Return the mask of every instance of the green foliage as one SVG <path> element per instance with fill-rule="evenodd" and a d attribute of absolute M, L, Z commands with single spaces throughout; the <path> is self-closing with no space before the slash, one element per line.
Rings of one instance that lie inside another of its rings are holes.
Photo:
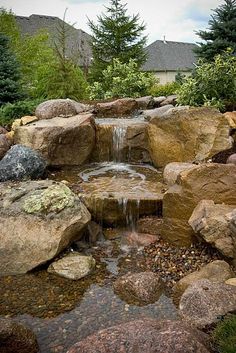
<path fill-rule="evenodd" d="M 42 102 L 41 100 L 25 100 L 23 101 L 19 101 L 15 103 L 8 103 L 4 105 L 0 108 L 0 125 L 4 126 L 9 125 L 16 119 L 26 115 L 33 115 L 38 104 Z"/>
<path fill-rule="evenodd" d="M 66 11 L 62 22 L 59 22 L 57 30 L 57 37 L 54 44 L 55 50 L 55 58 L 51 60 L 50 64 L 46 66 L 44 65 L 38 69 L 37 80 L 38 83 L 35 89 L 34 95 L 37 97 L 42 97 L 50 99 L 60 98 L 83 99 L 87 98 L 87 86 L 88 86 L 82 71 L 76 64 L 78 58 L 74 57 L 74 62 L 72 59 L 67 57 L 66 51 L 70 27 L 65 22 Z"/>
<path fill-rule="evenodd" d="M 5 9 L 1 7 L 0 8 L 0 32 L 4 34 L 10 38 L 12 49 L 16 49 L 17 45 L 18 42 L 19 44 L 20 36 L 19 29 L 16 23 L 14 15 L 12 11 L 8 11 Z"/>
<path fill-rule="evenodd" d="M 214 10 L 214 12 L 210 19 L 208 24 L 209 30 L 201 31 L 197 32 L 200 38 L 206 42 L 202 43 L 198 43 L 199 47 L 195 51 L 198 56 L 208 61 L 212 61 L 216 55 L 221 53 L 230 48 L 236 53 L 236 0 L 225 0 L 223 4 Z"/>
<path fill-rule="evenodd" d="M 178 102 L 182 105 L 203 106 L 201 105 L 210 106 L 218 107 L 221 111 L 228 110 L 236 109 L 236 57 L 232 56 L 232 52 L 228 51 L 224 53 L 216 56 L 213 62 L 209 63 L 200 60 L 193 76 L 186 79 L 178 91 Z"/>
<path fill-rule="evenodd" d="M 11 50 L 9 46 L 9 42 L 8 38 L 4 34 L 0 33 L 0 106 L 6 103 L 10 102 L 14 102 L 22 97 L 22 91 L 19 82 L 20 78 L 19 67 L 18 63 L 14 54 Z"/>
<path fill-rule="evenodd" d="M 160 96 L 167 96 L 171 95 L 176 94 L 177 90 L 180 88 L 180 84 L 177 82 L 170 82 L 172 83 L 168 83 L 161 85 L 163 84 L 158 84 L 158 83 L 152 86 L 149 93 L 153 96 L 157 97 Z"/>
<path fill-rule="evenodd" d="M 110 0 L 110 6 L 106 8 L 106 13 L 98 17 L 98 23 L 96 24 L 89 20 L 89 25 L 92 31 L 92 41 L 93 61 L 90 76 L 94 81 L 99 81 L 102 76 L 102 72 L 107 66 L 112 64 L 113 59 L 118 58 L 121 63 L 128 63 L 130 59 L 135 60 L 139 68 L 145 61 L 146 57 L 144 49 L 146 42 L 146 37 L 141 35 L 145 28 L 144 23 L 139 24 L 139 15 L 128 16 L 126 6 L 121 3 L 121 0 Z"/>
<path fill-rule="evenodd" d="M 236 351 L 236 315 L 233 315 L 229 318 L 224 320 L 219 324 L 218 324 L 216 328 L 213 332 L 213 338 L 219 350 L 219 353 L 235 353 Z"/>
<path fill-rule="evenodd" d="M 96 82 L 90 86 L 90 99 L 100 99 L 128 97 L 138 97 L 146 95 L 155 81 L 155 77 L 151 74 L 144 73 L 139 71 L 137 63 L 131 58 L 128 63 L 123 63 L 118 60 L 120 59 L 114 59 L 112 65 L 109 65 L 106 70 L 103 70 L 102 74 L 102 78 L 101 82 Z"/>

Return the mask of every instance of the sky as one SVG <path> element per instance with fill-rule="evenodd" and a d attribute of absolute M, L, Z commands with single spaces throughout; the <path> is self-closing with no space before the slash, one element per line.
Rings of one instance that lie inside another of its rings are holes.
<path fill-rule="evenodd" d="M 127 0 L 121 1 L 127 4 L 127 12 L 129 15 L 140 14 L 140 21 L 143 21 L 146 25 L 145 33 L 148 37 L 147 45 L 156 40 L 165 38 L 168 41 L 198 42 L 201 39 L 196 35 L 195 30 L 206 29 L 213 9 L 224 3 L 224 0 Z M 86 32 L 91 34 L 88 24 L 88 18 L 96 22 L 97 16 L 106 12 L 105 6 L 109 6 L 109 0 L 0 0 L 0 7 L 11 9 L 15 14 L 23 16 L 28 16 L 32 14 L 36 14 L 56 16 L 62 18 L 65 10 L 67 7 L 66 23 L 74 24 L 76 28 L 80 28 Z"/>

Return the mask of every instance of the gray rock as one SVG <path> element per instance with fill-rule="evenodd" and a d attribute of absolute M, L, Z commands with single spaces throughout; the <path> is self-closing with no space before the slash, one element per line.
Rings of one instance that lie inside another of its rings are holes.
<path fill-rule="evenodd" d="M 179 321 L 159 321 L 145 318 L 142 319 L 125 323 L 101 330 L 87 337 L 79 342 L 69 349 L 67 353 L 150 353 L 210 353 L 207 335 L 184 323 Z"/>
<path fill-rule="evenodd" d="M 39 349 L 36 337 L 32 331 L 28 328 L 21 324 L 16 322 L 11 319 L 7 319 L 1 318 L 0 321 L 0 353 L 38 353 Z"/>
<path fill-rule="evenodd" d="M 166 105 L 166 106 L 153 109 L 144 110 L 142 113 L 142 114 L 146 120 L 150 121 L 154 118 L 158 117 L 162 117 L 168 110 L 174 107 L 173 105 Z"/>
<path fill-rule="evenodd" d="M 50 273 L 53 273 L 66 278 L 73 280 L 78 280 L 86 276 L 91 273 L 94 268 L 96 263 L 93 257 L 91 256 L 86 256 L 76 252 L 74 252 L 54 262 L 49 266 L 47 271 Z"/>
<path fill-rule="evenodd" d="M 75 240 L 80 238 L 82 231 L 86 226 L 90 220 L 90 214 L 86 208 L 76 195 L 72 193 L 68 187 L 62 183 L 58 183 L 47 180 L 42 181 L 31 181 L 15 183 L 0 183 L 0 222 L 1 226 L 0 239 L 0 275 L 5 275 L 26 273 L 34 268 L 51 260 Z"/>
<path fill-rule="evenodd" d="M 155 107 L 159 107 L 162 102 L 166 100 L 167 97 L 165 96 L 158 96 L 160 97 L 156 97 L 152 98 L 154 99 L 154 105 Z"/>
<path fill-rule="evenodd" d="M 14 180 L 33 179 L 37 179 L 43 176 L 46 167 L 46 163 L 39 153 L 28 147 L 21 145 L 13 145 L 0 162 L 0 181 Z"/>
<path fill-rule="evenodd" d="M 163 291 L 163 283 L 160 277 L 153 272 L 147 271 L 148 272 L 135 273 L 131 274 L 129 273 L 119 278 L 115 281 L 113 286 L 116 294 L 118 294 L 122 299 L 131 304 L 135 301 L 138 304 L 147 304 L 156 302 L 160 297 Z"/>
<path fill-rule="evenodd" d="M 167 98 L 159 104 L 161 105 L 159 106 L 163 106 L 171 104 L 174 105 L 176 104 L 177 96 L 178 95 L 169 95 L 171 96 L 167 96 Z"/>
<path fill-rule="evenodd" d="M 227 160 L 226 163 L 229 164 L 235 164 L 236 166 L 236 153 L 235 153 L 231 155 L 230 155 Z"/>
<path fill-rule="evenodd" d="M 207 326 L 218 322 L 221 318 L 223 316 L 230 312 L 236 311 L 236 287 L 222 283 L 212 283 L 211 281 L 204 279 L 195 282 L 189 286 L 182 296 L 180 302 L 179 307 L 179 311 L 182 319 L 192 324 L 201 329 Z"/>
<path fill-rule="evenodd" d="M 52 99 L 42 103 L 36 108 L 35 115 L 38 119 L 50 119 L 55 117 L 59 117 L 66 118 L 76 115 L 82 112 L 90 110 L 92 107 L 75 101 L 70 99 Z"/>
<path fill-rule="evenodd" d="M 152 108 L 154 105 L 154 101 L 152 96 L 147 96 L 138 98 L 135 99 L 138 105 L 137 108 L 140 109 L 145 109 Z"/>

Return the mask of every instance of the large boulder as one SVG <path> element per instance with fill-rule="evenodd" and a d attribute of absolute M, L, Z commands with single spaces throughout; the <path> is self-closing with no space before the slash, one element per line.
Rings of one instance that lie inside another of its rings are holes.
<path fill-rule="evenodd" d="M 55 261 L 48 267 L 47 271 L 50 273 L 58 274 L 59 276 L 67 278 L 73 280 L 77 280 L 82 278 L 86 276 L 91 273 L 95 266 L 95 261 L 92 256 L 86 256 L 76 252 L 72 252 L 64 257 L 56 261 Z"/>
<path fill-rule="evenodd" d="M 80 103 L 70 99 L 53 99 L 46 101 L 38 105 L 35 112 L 35 116 L 39 119 L 50 119 L 56 117 L 60 117 L 67 118 L 81 113 L 90 110 L 91 108 L 90 106 Z"/>
<path fill-rule="evenodd" d="M 214 201 L 208 200 L 201 200 L 194 210 L 188 222 L 194 231 L 199 237 L 219 250 L 223 255 L 227 257 L 232 258 L 236 257 L 236 241 L 230 228 L 230 223 L 233 216 L 236 212 L 236 205 L 232 206 L 223 204 L 215 204 Z"/>
<path fill-rule="evenodd" d="M 11 142 L 10 139 L 7 138 L 6 134 L 0 134 L 0 159 L 2 159 L 11 146 Z"/>
<path fill-rule="evenodd" d="M 224 203 L 228 205 L 236 205 L 236 196 L 235 192 L 236 188 L 236 166 L 231 164 L 208 164 L 206 163 L 181 172 L 177 177 L 177 182 L 167 190 L 163 198 L 163 223 L 160 230 L 163 238 L 180 246 L 189 246 L 192 242 L 194 235 L 194 233 L 188 221 L 194 209 L 202 199 L 207 199 L 212 200 L 217 203 Z"/>
<path fill-rule="evenodd" d="M 202 329 L 207 326 L 216 323 L 220 320 L 222 316 L 226 315 L 227 313 L 236 311 L 236 286 L 229 285 L 222 283 L 214 283 L 206 279 L 202 279 L 195 282 L 188 287 L 182 296 L 180 302 L 179 307 L 179 311 L 182 319 L 194 325 L 198 328 Z"/>
<path fill-rule="evenodd" d="M 21 145 L 13 145 L 10 149 L 5 155 L 0 162 L 0 181 L 14 180 L 35 179 L 42 177 L 45 171 L 46 165 L 45 161 L 39 153 L 31 148 Z"/>
<path fill-rule="evenodd" d="M 25 126 L 21 126 L 16 129 L 14 137 L 15 143 L 19 143 L 32 148 L 40 152 L 47 161 L 49 165 L 59 166 L 62 165 L 79 165 L 84 163 L 88 158 L 93 149 L 95 141 L 95 130 L 93 124 L 92 114 L 82 114 L 67 118 L 56 117 L 48 120 L 40 120 L 34 123 Z"/>
<path fill-rule="evenodd" d="M 161 321 L 144 318 L 142 319 L 125 323 L 101 330 L 85 338 L 70 348 L 67 353 L 141 353 L 194 353 L 209 353 L 208 348 L 209 344 L 207 336 L 203 333 L 192 327 L 180 321 Z"/>
<path fill-rule="evenodd" d="M 217 109 L 204 107 L 199 108 L 187 107 L 177 107 L 169 110 L 165 113 L 152 119 L 148 128 L 150 153 L 155 166 L 161 167 L 171 162 L 184 162 L 203 161 L 209 158 L 219 152 L 230 148 L 232 143 L 229 134 L 229 125 L 227 120 Z"/>
<path fill-rule="evenodd" d="M 111 102 L 97 103 L 96 108 L 97 115 L 100 117 L 105 117 L 103 118 L 110 117 L 116 117 L 127 116 L 131 114 L 137 109 L 138 109 L 138 104 L 136 100 L 131 98 L 122 98 Z"/>
<path fill-rule="evenodd" d="M 234 274 L 228 263 L 224 261 L 220 260 L 216 260 L 202 267 L 200 270 L 192 272 L 185 276 L 177 282 L 173 289 L 173 296 L 175 300 L 176 304 L 178 302 L 182 295 L 185 291 L 190 285 L 198 280 L 203 279 L 207 279 L 212 282 L 222 283 L 233 276 Z"/>
<path fill-rule="evenodd" d="M 53 258 L 70 244 L 73 240 L 78 238 L 82 229 L 85 227 L 90 220 L 90 215 L 86 208 L 76 195 L 73 194 L 67 186 L 62 183 L 56 183 L 49 180 L 37 181 L 14 183 L 4 183 L 0 184 L 0 222 L 1 226 L 0 239 L 0 274 L 4 275 L 25 273 Z"/>
<path fill-rule="evenodd" d="M 163 291 L 163 283 L 160 277 L 156 274 L 152 272 L 148 271 L 147 272 L 133 273 L 129 273 L 117 279 L 116 280 L 113 285 L 116 294 L 117 294 L 125 301 L 131 304 L 135 303 L 139 305 L 143 305 L 153 303 L 157 301 L 160 297 Z"/>
<path fill-rule="evenodd" d="M 0 318 L 0 353 L 36 353 L 39 351 L 39 347 L 36 338 L 35 334 L 28 328 L 21 324 L 9 319 Z"/>

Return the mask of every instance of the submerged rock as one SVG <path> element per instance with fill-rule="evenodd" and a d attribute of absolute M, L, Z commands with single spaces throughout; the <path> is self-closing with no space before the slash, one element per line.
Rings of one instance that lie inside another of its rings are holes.
<path fill-rule="evenodd" d="M 34 123 L 16 128 L 14 139 L 15 143 L 19 143 L 32 148 L 40 152 L 43 156 L 49 165 L 57 166 L 64 165 L 82 165 L 88 158 L 93 149 L 95 141 L 95 130 L 93 124 L 92 114 L 82 114 L 80 115 L 76 115 L 70 118 L 57 117 L 47 120 L 40 120 Z"/>
<path fill-rule="evenodd" d="M 76 252 L 74 252 L 54 262 L 49 266 L 47 271 L 50 273 L 58 274 L 60 276 L 70 279 L 74 280 L 78 280 L 86 276 L 91 273 L 94 268 L 96 263 L 93 257 L 91 256 L 86 256 Z"/>
<path fill-rule="evenodd" d="M 207 335 L 188 325 L 179 321 L 159 321 L 145 318 L 143 319 L 125 323 L 101 330 L 87 337 L 79 342 L 69 349 L 67 353 L 140 353 L 204 353 L 210 353 Z"/>
<path fill-rule="evenodd" d="M 47 180 L 43 181 L 37 181 L 14 183 L 4 183 L 0 184 L 0 221 L 1 225 L 0 240 L 0 275 L 5 275 L 25 273 L 38 266 L 52 259 L 73 241 L 81 236 L 81 232 L 90 220 L 90 214 L 78 197 L 71 192 L 69 188 L 62 183 L 57 183 Z"/>
<path fill-rule="evenodd" d="M 5 155 L 0 162 L 0 181 L 14 180 L 35 179 L 42 177 L 45 171 L 46 166 L 46 162 L 39 153 L 31 148 L 21 145 L 13 145 L 10 149 Z"/>
<path fill-rule="evenodd" d="M 182 296 L 180 302 L 179 307 L 179 311 L 182 318 L 186 321 L 194 325 L 198 328 L 202 329 L 207 326 L 219 322 L 220 318 L 230 312 L 234 312 L 236 309 L 236 287 L 222 283 L 213 283 L 207 279 L 203 279 L 195 282 L 188 287 Z"/>
<path fill-rule="evenodd" d="M 163 291 L 163 283 L 160 277 L 154 273 L 147 271 L 148 272 L 133 273 L 129 273 L 119 278 L 114 282 L 113 286 L 116 294 L 123 300 L 131 304 L 135 303 L 137 305 L 143 305 L 153 303 L 157 301 L 160 297 Z"/>
<path fill-rule="evenodd" d="M 148 129 L 150 153 L 153 162 L 156 167 L 161 167 L 171 162 L 183 162 L 204 161 L 219 152 L 231 148 L 232 142 L 229 133 L 230 128 L 228 122 L 223 115 L 217 109 L 204 107 L 197 108 L 187 107 L 179 107 L 170 109 L 164 114 L 156 117 L 151 120 Z"/>
<path fill-rule="evenodd" d="M 36 338 L 35 334 L 28 328 L 21 324 L 16 322 L 11 319 L 0 318 L 0 353 L 36 353 L 39 351 L 39 347 Z"/>

